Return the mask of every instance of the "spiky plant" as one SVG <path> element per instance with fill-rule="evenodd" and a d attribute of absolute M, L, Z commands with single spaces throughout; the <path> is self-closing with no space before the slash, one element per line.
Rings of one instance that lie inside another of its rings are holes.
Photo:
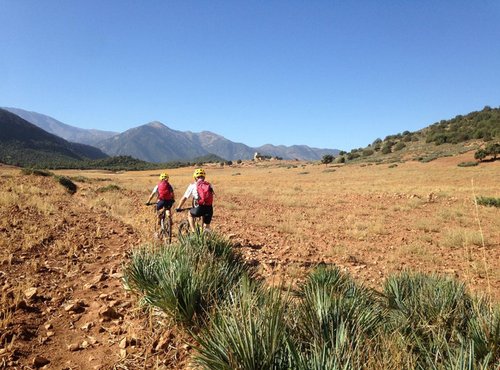
<path fill-rule="evenodd" d="M 167 248 L 154 248 L 150 246 L 142 247 L 133 252 L 130 262 L 124 269 L 124 274 L 126 282 L 131 289 L 141 293 L 145 302 L 159 308 L 170 315 L 176 321 L 189 326 L 202 321 L 216 301 L 224 299 L 232 287 L 238 282 L 248 269 L 237 257 L 229 258 L 231 251 L 226 251 L 228 256 L 222 258 L 209 250 L 207 246 L 202 243 L 198 245 L 194 243 L 184 242 L 171 245 Z M 215 243 L 220 239 L 213 238 L 210 242 Z M 225 249 L 214 246 L 214 250 Z"/>
<path fill-rule="evenodd" d="M 368 343 L 369 339 L 375 337 L 383 319 L 382 309 L 375 296 L 370 290 L 356 285 L 348 274 L 341 272 L 338 268 L 322 267 L 311 273 L 299 292 L 300 300 L 296 309 L 297 315 L 296 330 L 297 336 L 302 344 L 302 350 L 295 352 L 301 356 L 295 359 L 296 363 L 321 364 L 335 364 L 335 368 L 354 367 L 363 363 L 363 354 L 360 348 Z"/>
<path fill-rule="evenodd" d="M 417 273 L 404 272 L 388 278 L 384 285 L 384 289 L 390 313 L 387 317 L 387 331 L 396 332 L 406 338 L 409 347 L 416 355 L 421 354 L 420 359 L 424 367 L 441 362 L 447 359 L 450 344 L 454 345 L 459 343 L 460 338 L 465 338 L 467 333 L 467 326 L 471 317 L 472 299 L 466 291 L 463 283 L 448 278 Z"/>
<path fill-rule="evenodd" d="M 199 344 L 198 352 L 195 356 L 195 362 L 207 369 L 246 369 L 250 370 L 285 369 L 290 368 L 289 357 L 287 353 L 288 329 L 284 321 L 289 299 L 276 289 L 266 289 L 248 279 L 243 279 L 241 285 L 234 290 L 224 304 L 219 304 L 215 313 L 211 318 L 209 326 L 195 337 Z"/>
<path fill-rule="evenodd" d="M 500 306 L 493 306 L 485 299 L 479 299 L 474 302 L 472 318 L 468 322 L 468 337 L 472 344 L 474 351 L 476 360 L 480 362 L 486 359 L 488 364 L 500 369 Z"/>

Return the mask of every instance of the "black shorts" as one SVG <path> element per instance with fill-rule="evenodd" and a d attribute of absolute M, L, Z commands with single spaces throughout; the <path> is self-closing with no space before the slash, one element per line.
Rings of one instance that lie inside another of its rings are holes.
<path fill-rule="evenodd" d="M 170 210 L 174 202 L 174 200 L 172 199 L 170 200 L 158 200 L 157 205 L 156 203 L 156 208 L 157 210 L 161 210 L 163 208 Z"/>
<path fill-rule="evenodd" d="M 202 217 L 203 219 L 203 223 L 207 225 L 211 224 L 211 220 L 213 215 L 213 206 L 211 205 L 200 205 L 196 207 L 195 207 L 190 210 L 190 214 L 194 217 Z"/>

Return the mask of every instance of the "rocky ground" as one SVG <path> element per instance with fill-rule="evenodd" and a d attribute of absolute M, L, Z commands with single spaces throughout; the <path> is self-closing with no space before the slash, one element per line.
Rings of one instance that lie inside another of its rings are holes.
<path fill-rule="evenodd" d="M 76 196 L 68 195 L 53 179 L 40 177 L 24 178 L 13 178 L 25 182 L 24 188 L 34 189 L 28 198 L 21 197 L 17 203 L 0 209 L 3 257 L 0 261 L 0 286 L 2 293 L 0 348 L 0 368 L 24 369 L 35 368 L 64 369 L 151 368 L 174 368 L 182 365 L 190 346 L 167 325 L 157 325 L 164 319 L 161 315 L 144 311 L 137 306 L 137 299 L 124 289 L 121 268 L 132 246 L 140 241 L 132 227 L 124 224 L 104 212 L 91 208 Z M 51 205 L 48 211 L 42 212 L 32 203 L 50 201 Z M 10 186 L 10 174 L 0 180 L 2 186 Z"/>
<path fill-rule="evenodd" d="M 96 188 L 102 184 L 82 181 L 76 194 L 72 195 L 52 177 L 22 176 L 19 169 L 0 166 L 0 368 L 27 369 L 43 368 L 50 369 L 188 369 L 192 343 L 160 313 L 140 306 L 138 298 L 125 289 L 121 270 L 134 247 L 148 240 L 143 231 L 145 225 L 151 222 L 151 212 L 140 207 L 148 196 L 142 185 L 133 188 L 136 177 L 122 181 L 131 189 L 120 188 L 116 199 L 125 199 L 125 219 L 106 202 L 96 203 Z M 311 267 L 321 263 L 336 264 L 348 271 L 358 280 L 377 289 L 389 274 L 408 268 L 426 272 L 440 272 L 465 280 L 473 288 L 499 298 L 500 280 L 497 270 L 500 258 L 498 231 L 495 219 L 498 210 L 488 209 L 482 225 L 489 242 L 485 247 L 478 242 L 458 248 L 443 246 L 443 235 L 433 220 L 475 229 L 474 207 L 468 198 L 445 189 L 441 194 L 425 191 L 414 193 L 402 190 L 341 192 L 324 201 L 321 207 L 307 205 L 294 208 L 282 202 L 269 202 L 259 194 L 242 197 L 231 192 L 238 186 L 234 170 L 225 174 L 221 170 L 217 175 L 222 183 L 232 181 L 226 189 L 219 183 L 217 195 L 218 206 L 213 227 L 232 240 L 236 249 L 270 284 L 282 281 L 299 281 Z M 296 168 L 297 179 L 306 179 L 306 173 L 312 172 L 311 190 L 322 177 L 329 181 L 323 167 Z M 308 193 L 303 196 L 307 201 L 311 192 L 305 180 L 295 187 Z M 334 174 L 340 187 L 346 177 L 339 168 Z M 189 182 L 190 169 L 178 173 Z M 144 174 L 144 184 L 152 182 L 150 174 Z M 280 176 L 288 170 L 272 169 Z M 258 172 L 267 175 L 271 170 L 263 169 Z M 364 175 L 361 168 L 354 178 Z M 455 180 L 444 179 L 445 185 Z M 288 226 L 290 219 L 299 220 Z M 244 177 L 240 186 L 246 186 Z M 251 196 L 250 207 L 246 202 Z"/>

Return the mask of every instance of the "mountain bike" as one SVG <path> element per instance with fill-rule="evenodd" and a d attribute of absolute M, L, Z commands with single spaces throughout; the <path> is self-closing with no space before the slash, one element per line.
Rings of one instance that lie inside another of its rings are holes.
<path fill-rule="evenodd" d="M 185 218 L 184 220 L 179 223 L 178 230 L 178 235 L 179 239 L 181 239 L 187 236 L 190 232 L 190 227 L 188 219 Z M 195 230 L 200 231 L 204 230 L 203 229 L 202 221 L 202 217 L 196 217 L 195 219 L 194 217 L 195 226 Z M 189 208 L 182 208 L 177 210 L 177 212 L 191 211 L 192 207 L 187 207 Z"/>
<path fill-rule="evenodd" d="M 172 217 L 166 215 L 166 209 L 162 208 L 159 215 L 156 209 L 156 203 L 146 203 L 146 205 L 154 205 L 155 223 L 155 230 L 154 230 L 156 237 L 166 244 L 170 244 L 172 237 Z"/>

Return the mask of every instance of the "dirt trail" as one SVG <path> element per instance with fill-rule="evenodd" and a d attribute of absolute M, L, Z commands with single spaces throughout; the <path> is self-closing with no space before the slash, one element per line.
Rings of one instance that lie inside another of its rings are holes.
<path fill-rule="evenodd" d="M 123 287 L 121 268 L 132 246 L 137 245 L 139 239 L 132 227 L 114 219 L 104 212 L 89 207 L 82 197 L 66 195 L 52 179 L 42 178 L 31 178 L 26 185 L 40 190 L 40 196 L 51 197 L 52 204 L 47 215 L 23 200 L 17 204 L 0 210 L 2 222 L 0 228 L 2 244 L 11 248 L 11 256 L 0 261 L 0 286 L 2 290 L 2 305 L 8 305 L 0 318 L 9 321 L 6 329 L 0 335 L 0 368 L 99 369 L 122 367 L 134 368 L 154 361 L 157 367 L 168 361 L 168 351 L 173 351 L 173 361 L 177 363 L 181 353 L 172 341 L 175 334 L 170 332 L 161 337 L 162 333 L 151 333 L 144 313 L 137 311 L 137 299 L 126 292 Z M 29 231 L 40 235 L 30 243 L 23 241 Z M 57 198 L 49 195 L 53 192 L 58 194 Z M 161 355 L 162 359 L 154 359 L 155 355 Z"/>

